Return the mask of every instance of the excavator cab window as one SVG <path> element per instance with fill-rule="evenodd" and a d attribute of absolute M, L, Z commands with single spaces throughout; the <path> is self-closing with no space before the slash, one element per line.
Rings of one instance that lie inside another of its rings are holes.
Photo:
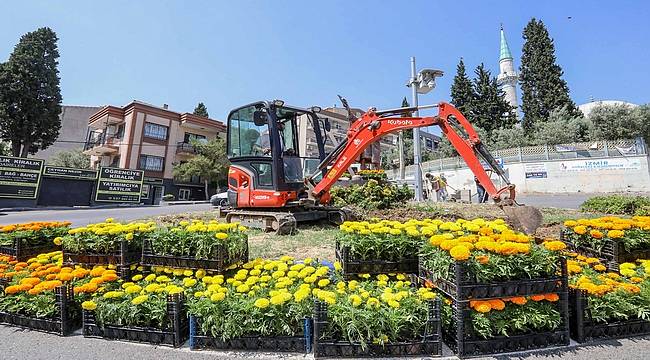
<path fill-rule="evenodd" d="M 229 128 L 228 157 L 254 156 L 259 156 L 270 157 L 271 153 L 268 120 L 268 115 L 260 104 L 257 104 L 242 108 L 234 112 L 229 116 L 228 123 Z"/>
<path fill-rule="evenodd" d="M 303 172 L 302 160 L 299 156 L 298 149 L 297 126 L 297 116 L 296 112 L 281 108 L 276 109 L 277 126 L 281 145 L 281 152 L 283 160 L 283 164 L 285 181 L 293 183 L 298 182 L 302 182 L 304 177 Z"/>

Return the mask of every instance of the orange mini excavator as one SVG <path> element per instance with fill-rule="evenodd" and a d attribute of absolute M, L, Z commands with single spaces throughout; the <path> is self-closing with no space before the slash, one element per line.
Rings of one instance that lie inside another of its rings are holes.
<path fill-rule="evenodd" d="M 347 135 L 329 154 L 325 153 L 325 140 L 330 127 L 329 120 L 319 118 L 320 107 L 313 107 L 308 109 L 286 106 L 281 99 L 269 102 L 261 101 L 238 108 L 230 112 L 227 122 L 227 153 L 231 164 L 228 175 L 228 207 L 221 209 L 228 222 L 237 221 L 249 226 L 284 234 L 293 232 L 298 222 L 325 219 L 338 224 L 348 219 L 348 213 L 343 209 L 330 206 L 330 189 L 347 169 L 354 163 L 366 148 L 387 134 L 418 127 L 439 126 L 443 135 L 447 137 L 494 202 L 503 209 L 513 225 L 527 232 L 533 232 L 541 223 L 541 213 L 535 208 L 520 205 L 515 202 L 515 187 L 481 141 L 467 119 L 453 106 L 444 102 L 434 105 L 400 108 L 378 111 L 372 108 L 356 119 L 345 102 L 351 122 Z M 308 157 L 306 153 L 307 144 L 299 144 L 299 131 L 305 131 L 309 124 L 315 135 L 315 141 L 318 157 Z M 480 159 L 508 184 L 503 188 L 497 189 L 484 169 Z M 414 110 L 438 108 L 437 116 L 411 117 Z"/>

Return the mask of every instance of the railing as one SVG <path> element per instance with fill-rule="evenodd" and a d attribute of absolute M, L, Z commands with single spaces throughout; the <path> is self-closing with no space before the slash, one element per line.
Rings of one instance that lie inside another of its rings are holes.
<path fill-rule="evenodd" d="M 176 149 L 176 153 L 185 153 L 196 154 L 196 149 L 194 145 L 190 143 L 184 142 L 178 142 L 177 145 Z"/>
<path fill-rule="evenodd" d="M 118 134 L 108 134 L 104 132 L 96 131 L 91 131 L 88 135 L 87 139 L 84 145 L 84 151 L 103 145 L 111 145 L 111 146 L 115 145 L 115 142 L 121 138 Z"/>
<path fill-rule="evenodd" d="M 491 151 L 492 155 L 499 163 L 506 164 L 552 160 L 561 160 L 618 157 L 648 155 L 648 149 L 642 137 L 635 139 L 607 140 L 553 145 L 543 145 L 511 148 Z M 420 163 L 423 172 L 450 170 L 466 168 L 464 160 L 460 157 L 447 157 Z M 399 168 L 387 172 L 389 178 L 394 179 L 399 178 Z M 414 165 L 408 165 L 405 171 L 406 177 L 413 176 L 415 169 Z"/>

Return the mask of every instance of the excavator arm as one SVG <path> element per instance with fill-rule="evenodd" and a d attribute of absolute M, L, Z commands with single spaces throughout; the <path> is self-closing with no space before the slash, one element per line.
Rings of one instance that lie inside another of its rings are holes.
<path fill-rule="evenodd" d="M 419 107 L 411 107 L 380 111 L 371 109 L 351 124 L 346 137 L 333 152 L 322 161 L 316 172 L 306 179 L 306 184 L 310 190 L 309 197 L 318 203 L 329 203 L 329 191 L 346 170 L 351 166 L 365 149 L 385 135 L 402 130 L 438 125 L 458 153 L 464 160 L 479 182 L 497 205 L 501 206 L 509 217 L 514 218 L 515 225 L 527 232 L 533 232 L 541 223 L 541 213 L 536 209 L 528 207 L 517 206 L 521 211 L 504 210 L 507 207 L 514 208 L 515 202 L 515 185 L 510 183 L 503 170 L 497 163 L 479 138 L 476 132 L 467 119 L 453 106 L 444 102 L 435 105 Z M 507 185 L 498 190 L 483 167 L 479 157 L 497 174 L 502 178 Z M 416 110 L 434 107 L 438 108 L 438 115 L 430 117 L 401 117 Z M 315 184 L 313 180 L 322 170 L 326 170 L 322 180 Z"/>
<path fill-rule="evenodd" d="M 488 159 L 484 159 L 494 172 L 504 175 L 501 169 L 483 146 L 476 132 L 471 125 L 459 111 L 451 105 L 443 102 L 430 107 L 437 107 L 439 111 L 437 116 L 429 117 L 397 117 L 391 116 L 412 112 L 416 108 L 403 108 L 378 112 L 371 109 L 350 125 L 347 137 L 331 155 L 320 164 L 319 169 L 331 166 L 321 181 L 312 188 L 311 195 L 316 199 L 320 199 L 328 193 L 331 188 L 341 176 L 356 160 L 365 149 L 385 135 L 402 130 L 438 125 L 456 150 L 465 161 L 487 193 L 497 202 L 501 202 L 507 199 L 514 201 L 514 186 L 506 180 L 507 186 L 501 189 L 497 189 L 484 169 L 478 157 L 487 155 Z M 509 196 L 503 200 L 500 195 L 507 191 Z"/>

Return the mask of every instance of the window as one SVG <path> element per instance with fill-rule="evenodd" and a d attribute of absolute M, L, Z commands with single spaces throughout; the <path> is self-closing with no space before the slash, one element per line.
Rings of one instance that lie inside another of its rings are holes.
<path fill-rule="evenodd" d="M 247 156 L 271 156 L 270 149 L 270 140 L 269 135 L 268 120 L 260 124 L 259 118 L 257 125 L 253 118 L 254 111 L 263 111 L 261 103 L 237 110 L 230 115 L 228 119 L 229 134 L 228 143 L 228 157 Z"/>
<path fill-rule="evenodd" d="M 163 171 L 164 165 L 164 157 L 153 156 L 149 155 L 140 155 L 140 169 L 144 170 L 153 171 Z"/>
<path fill-rule="evenodd" d="M 205 135 L 195 134 L 186 132 L 184 135 L 184 143 L 190 143 L 195 140 L 197 140 L 201 142 L 203 142 L 207 141 L 207 139 Z"/>
<path fill-rule="evenodd" d="M 119 167 L 120 157 L 122 156 L 118 155 L 114 157 L 110 165 L 108 166 L 113 167 Z"/>
<path fill-rule="evenodd" d="M 149 138 L 159 140 L 167 140 L 168 127 L 161 125 L 150 123 L 145 123 L 143 136 Z"/>
<path fill-rule="evenodd" d="M 261 186 L 273 186 L 272 168 L 270 163 L 250 163 L 257 173 L 258 185 Z"/>
<path fill-rule="evenodd" d="M 179 200 L 189 200 L 191 191 L 188 189 L 179 189 Z"/>

